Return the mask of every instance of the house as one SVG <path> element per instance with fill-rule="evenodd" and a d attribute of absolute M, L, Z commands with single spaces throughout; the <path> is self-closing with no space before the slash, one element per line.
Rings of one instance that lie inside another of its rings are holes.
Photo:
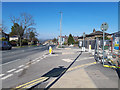
<path fill-rule="evenodd" d="M 84 40 L 85 38 L 84 44 L 86 48 L 90 47 L 88 46 L 91 45 L 91 48 L 94 49 L 95 48 L 96 40 L 95 42 L 96 38 L 100 39 L 102 40 L 99 42 L 101 46 L 103 42 L 102 43 L 103 32 L 101 31 L 97 31 L 94 29 L 92 33 L 88 34 L 86 34 Z M 79 37 L 78 36 L 79 46 L 81 46 L 82 48 L 83 44 L 83 36 Z M 112 34 L 106 33 L 105 32 L 105 37 L 106 37 L 110 39 L 111 39 Z"/>
<path fill-rule="evenodd" d="M 9 41 L 9 35 L 4 32 L 3 31 L 1 27 L 0 29 L 0 38 L 4 38 L 3 37 L 8 41 Z"/>
<path fill-rule="evenodd" d="M 64 44 L 66 42 L 67 38 L 68 37 L 62 36 L 61 37 L 61 44 Z M 58 46 L 60 43 L 60 36 L 58 36 Z"/>
<path fill-rule="evenodd" d="M 15 40 L 16 42 L 18 40 L 18 36 L 16 35 L 12 35 L 14 36 L 9 37 L 9 41 Z"/>
<path fill-rule="evenodd" d="M 88 34 L 85 35 L 85 40 L 96 40 L 94 39 L 99 38 L 103 37 L 103 32 L 101 31 L 97 31 L 94 29 L 92 33 Z M 108 36 L 106 37 L 111 38 L 112 34 L 106 33 L 105 32 L 105 36 Z M 79 42 L 81 40 L 83 40 L 83 36 L 79 37 L 78 38 Z"/>

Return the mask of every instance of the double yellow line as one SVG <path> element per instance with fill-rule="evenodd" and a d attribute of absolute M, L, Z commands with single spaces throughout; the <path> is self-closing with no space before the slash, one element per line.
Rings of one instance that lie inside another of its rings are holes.
<path fill-rule="evenodd" d="M 14 88 L 14 90 L 24 88 L 28 88 L 34 85 L 36 85 L 36 84 L 41 82 L 49 78 L 47 77 L 42 77 L 37 79 L 36 79 L 26 83 L 18 86 Z"/>
<path fill-rule="evenodd" d="M 35 85 L 39 83 L 48 79 L 50 77 L 42 77 L 37 79 L 36 79 L 26 83 L 18 86 L 14 88 L 14 90 L 26 88 L 30 88 L 30 87 Z M 81 65 L 68 69 L 68 71 L 71 71 L 78 68 L 89 65 L 96 64 L 96 62 L 92 62 L 94 63 L 90 63 Z"/>

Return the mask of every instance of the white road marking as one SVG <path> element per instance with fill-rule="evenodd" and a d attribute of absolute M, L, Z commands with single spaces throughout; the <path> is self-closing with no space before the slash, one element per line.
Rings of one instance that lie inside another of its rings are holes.
<path fill-rule="evenodd" d="M 17 69 L 12 69 L 6 72 L 8 72 L 9 73 L 15 71 Z"/>
<path fill-rule="evenodd" d="M 16 71 L 13 73 L 17 73 L 23 70 L 24 69 L 20 69 Z"/>
<path fill-rule="evenodd" d="M 7 79 L 7 78 L 12 76 L 14 74 L 10 74 L 6 76 L 0 79 L 3 79 L 1 80 Z"/>
<path fill-rule="evenodd" d="M 19 60 L 20 60 L 22 59 L 17 59 L 13 61 L 12 61 L 2 64 L 0 64 L 0 66 L 4 65 L 15 62 Z"/>
<path fill-rule="evenodd" d="M 36 60 L 39 62 L 41 60 Z"/>
<path fill-rule="evenodd" d="M 33 62 L 37 60 L 35 59 L 31 61 L 33 61 Z"/>
<path fill-rule="evenodd" d="M 1 77 L 6 74 L 0 74 L 0 78 Z"/>
<path fill-rule="evenodd" d="M 43 59 L 42 56 L 41 59 Z"/>
<path fill-rule="evenodd" d="M 56 55 L 52 54 L 49 56 L 58 56 L 58 54 L 54 54 Z"/>
<path fill-rule="evenodd" d="M 38 62 L 36 62 L 31 63 L 34 64 Z"/>
<path fill-rule="evenodd" d="M 28 68 L 30 66 L 26 66 L 23 68 Z"/>
<path fill-rule="evenodd" d="M 63 61 L 68 62 L 72 62 L 74 60 L 68 59 L 62 59 Z"/>
<path fill-rule="evenodd" d="M 25 65 L 22 65 L 18 66 L 18 68 L 20 68 L 24 66 Z"/>

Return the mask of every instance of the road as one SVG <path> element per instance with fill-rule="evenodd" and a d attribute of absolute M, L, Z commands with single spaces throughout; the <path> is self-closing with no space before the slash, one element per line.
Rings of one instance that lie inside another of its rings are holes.
<path fill-rule="evenodd" d="M 80 53 L 80 49 L 78 48 L 72 48 L 56 49 L 56 47 L 53 51 L 54 53 L 53 55 L 49 55 L 48 52 L 48 46 L 44 46 L 46 47 L 34 47 L 27 49 L 29 48 L 23 49 L 25 50 L 24 52 L 29 54 L 26 54 L 20 57 L 19 55 L 22 55 L 22 50 L 19 51 L 19 54 L 17 54 L 17 57 L 13 56 L 14 59 L 17 59 L 18 56 L 21 59 L 9 61 L 12 63 L 7 62 L 2 65 L 2 74 L 0 74 L 0 76 L 2 80 L 2 87 L 5 88 L 11 88 L 16 87 L 25 83 L 29 83 L 34 81 L 37 79 L 45 78 L 45 79 L 49 77 L 49 78 L 45 83 L 40 85 L 39 87 L 46 87 L 48 83 L 57 78 L 58 77 L 58 73 L 57 72 L 63 70 L 67 68 L 74 60 Z M 85 68 L 85 70 L 94 82 L 97 87 L 101 87 L 102 88 L 111 86 L 112 83 L 113 87 L 117 87 L 118 78 L 117 75 L 114 70 L 110 69 L 105 69 L 100 65 L 102 64 L 97 64 L 93 65 L 89 64 L 95 62 L 94 58 L 93 57 L 89 57 L 89 54 L 87 53 L 83 53 L 70 68 L 72 68 L 70 72 L 74 71 L 75 69 L 79 69 L 79 67 Z M 107 85 L 105 85 L 104 81 L 107 82 Z M 13 52 L 17 52 L 17 50 L 13 50 Z M 10 52 L 3 52 L 6 53 L 5 55 Z M 15 54 L 12 54 L 11 52 L 11 57 Z M 58 70 L 56 73 L 56 71 L 53 70 Z M 95 77 L 96 79 L 93 78 Z"/>
<path fill-rule="evenodd" d="M 2 51 L 2 64 L 12 61 L 24 58 L 28 56 L 32 55 L 36 53 L 41 52 L 45 50 L 48 50 L 48 46 L 40 46 L 38 47 L 31 47 L 17 48 L 13 48 L 12 50 L 8 50 Z"/>

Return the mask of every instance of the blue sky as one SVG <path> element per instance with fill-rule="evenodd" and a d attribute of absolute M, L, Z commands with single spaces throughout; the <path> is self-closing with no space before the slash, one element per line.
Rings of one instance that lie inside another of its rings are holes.
<path fill-rule="evenodd" d="M 9 16 L 13 15 L 14 16 L 18 16 L 21 14 L 19 13 L 25 12 L 32 15 L 35 21 L 36 25 L 35 24 L 36 29 L 39 34 L 38 38 L 43 39 L 53 38 L 58 36 L 60 32 L 60 13 L 58 12 L 62 11 L 63 12 L 62 29 L 62 35 L 69 35 L 70 33 L 75 36 L 81 36 L 84 31 L 87 34 L 91 33 L 94 28 L 97 30 L 100 30 L 100 27 L 103 22 L 107 22 L 109 26 L 109 29 L 106 31 L 110 33 L 117 32 L 118 30 L 118 3 L 116 2 L 3 2 L 2 5 L 2 18 L 4 22 L 4 23 L 8 28 L 7 34 L 8 33 L 12 30 L 11 29 L 12 24 L 10 21 Z"/>

